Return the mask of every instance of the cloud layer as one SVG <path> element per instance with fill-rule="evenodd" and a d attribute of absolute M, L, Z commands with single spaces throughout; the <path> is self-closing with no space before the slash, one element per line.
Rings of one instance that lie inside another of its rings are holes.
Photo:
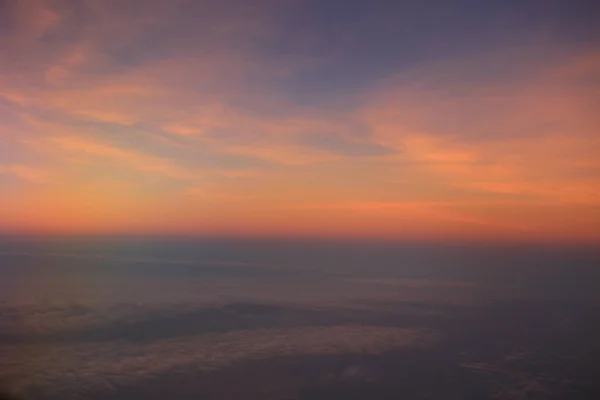
<path fill-rule="evenodd" d="M 425 346 L 432 343 L 434 338 L 431 333 L 418 329 L 408 329 L 386 326 L 367 326 L 359 322 L 374 316 L 360 310 L 347 310 L 327 307 L 307 308 L 262 304 L 240 303 L 216 307 L 201 307 L 191 304 L 179 304 L 176 308 L 162 310 L 126 305 L 104 309 L 87 307 L 23 308 L 3 309 L 1 322 L 5 332 L 11 331 L 9 326 L 16 315 L 34 322 L 26 331 L 34 335 L 29 340 L 23 331 L 18 337 L 25 340 L 12 343 L 4 336 L 0 348 L 0 376 L 12 392 L 27 397 L 42 395 L 49 398 L 56 398 L 99 393 L 123 386 L 133 386 L 175 371 L 198 374 L 209 371 L 223 369 L 244 362 L 274 357 L 306 355 L 378 354 L 397 348 Z M 134 324 L 145 321 L 151 325 L 117 331 L 112 335 L 89 340 L 79 340 L 74 335 L 61 340 L 51 339 L 48 334 L 90 329 L 97 332 L 121 324 Z M 169 322 L 163 318 L 172 318 L 174 312 L 185 317 L 179 324 L 185 330 L 185 334 L 160 335 L 166 324 L 177 324 L 177 317 Z M 208 328 L 205 332 L 194 331 L 193 325 Z M 361 325 L 344 324 L 344 320 L 353 321 Z M 276 327 L 269 328 L 270 322 L 276 322 Z M 217 325 L 222 325 L 221 329 L 210 330 Z"/>

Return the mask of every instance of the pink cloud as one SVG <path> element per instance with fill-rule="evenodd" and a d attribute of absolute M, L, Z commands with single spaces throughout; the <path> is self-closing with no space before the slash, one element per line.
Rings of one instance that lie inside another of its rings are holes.
<path fill-rule="evenodd" d="M 596 133 L 600 122 L 591 105 L 600 99 L 600 87 L 582 87 L 578 84 L 595 65 L 596 55 L 584 55 L 556 65 L 543 66 L 525 82 L 498 84 L 486 83 L 482 86 L 476 83 L 461 83 L 460 90 L 447 77 L 448 84 L 441 83 L 424 74 L 422 87 L 414 83 L 402 84 L 383 93 L 365 113 L 379 141 L 402 150 L 402 159 L 420 166 L 421 170 L 450 185 L 465 189 L 537 197 L 540 201 L 594 204 L 600 204 L 600 176 L 598 170 L 597 156 L 600 152 L 600 139 Z"/>
<path fill-rule="evenodd" d="M 24 165 L 13 164 L 13 165 L 4 166 L 0 166 L 0 174 L 9 174 L 32 183 L 41 184 L 51 183 L 52 180 L 50 172 L 46 170 L 41 168 Z"/>
<path fill-rule="evenodd" d="M 182 179 L 194 179 L 198 176 L 191 170 L 180 166 L 175 163 L 160 157 L 154 156 L 131 150 L 126 150 L 102 141 L 88 137 L 78 136 L 52 136 L 47 138 L 32 140 L 25 142 L 38 150 L 55 152 L 60 155 L 63 154 L 67 157 L 72 156 L 92 157 L 107 162 L 118 162 L 139 171 L 150 173 L 163 175 L 171 178 Z"/>

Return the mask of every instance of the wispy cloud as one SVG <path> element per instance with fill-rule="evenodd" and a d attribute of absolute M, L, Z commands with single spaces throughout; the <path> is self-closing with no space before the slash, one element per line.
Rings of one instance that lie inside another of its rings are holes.
<path fill-rule="evenodd" d="M 40 168 L 24 165 L 9 165 L 7 166 L 0 166 L 0 174 L 9 174 L 29 182 L 39 184 L 46 184 L 52 182 L 52 178 L 50 173 L 46 170 Z"/>
<path fill-rule="evenodd" d="M 522 71 L 523 76 L 510 83 L 464 83 L 462 74 L 438 77 L 424 74 L 419 90 L 415 91 L 419 84 L 401 84 L 384 95 L 367 113 L 367 119 L 371 121 L 379 139 L 384 143 L 401 149 L 404 157 L 447 184 L 467 189 L 537 198 L 541 201 L 592 204 L 600 203 L 600 190 L 596 157 L 600 152 L 600 143 L 595 133 L 600 123 L 591 107 L 600 97 L 600 88 L 581 84 L 594 70 L 596 54 L 585 54 L 543 65 L 532 71 Z"/>
<path fill-rule="evenodd" d="M 338 215 L 330 221 L 332 231 L 343 232 L 351 225 L 340 214 L 380 210 L 376 204 L 397 204 L 383 209 L 397 218 L 412 220 L 416 209 L 428 228 L 419 228 L 416 222 L 403 230 L 433 231 L 452 222 L 454 233 L 464 229 L 519 231 L 550 230 L 559 233 L 566 223 L 557 216 L 534 217 L 528 210 L 535 206 L 562 210 L 560 214 L 597 219 L 589 210 L 600 204 L 598 126 L 598 52 L 589 47 L 571 46 L 534 32 L 515 43 L 508 38 L 495 46 L 478 46 L 478 37 L 468 38 L 464 48 L 447 51 L 429 40 L 398 32 L 395 27 L 413 23 L 407 16 L 417 11 L 374 4 L 373 17 L 387 23 L 364 22 L 370 27 L 364 39 L 351 34 L 357 22 L 352 15 L 340 15 L 342 32 L 335 33 L 309 18 L 314 25 L 296 26 L 292 17 L 313 3 L 232 0 L 224 2 L 150 1 L 144 3 L 36 1 L 17 2 L 6 9 L 7 33 L 0 40 L 8 55 L 1 60 L 0 115 L 6 122 L 0 133 L 12 149 L 4 165 L 15 165 L 10 174 L 32 182 L 52 181 L 55 194 L 13 191 L 7 196 L 23 207 L 44 202 L 38 199 L 71 198 L 83 212 L 86 202 L 111 204 L 109 191 L 136 188 L 135 200 L 152 202 L 165 214 L 182 214 L 199 226 L 247 231 L 262 218 L 264 223 L 255 230 L 292 230 L 285 221 L 294 221 L 299 232 L 321 232 L 325 210 L 293 208 L 295 204 L 338 204 Z M 383 220 L 371 225 L 370 233 L 395 234 L 399 228 Z M 84 181 L 99 185 L 93 196 L 88 194 Z M 453 29 L 464 24 L 447 20 Z M 598 235 L 591 224 L 586 234 Z M 191 222 L 181 230 L 194 230 Z M 405 208 L 399 204 L 422 204 Z"/>
<path fill-rule="evenodd" d="M 172 178 L 183 179 L 195 179 L 197 176 L 192 170 L 184 168 L 171 161 L 158 157 L 131 150 L 126 150 L 111 144 L 87 137 L 67 136 L 59 136 L 35 140 L 30 140 L 26 142 L 30 146 L 47 151 L 63 153 L 67 156 L 90 156 L 101 161 L 110 163 L 117 162 L 139 171 L 164 175 Z"/>

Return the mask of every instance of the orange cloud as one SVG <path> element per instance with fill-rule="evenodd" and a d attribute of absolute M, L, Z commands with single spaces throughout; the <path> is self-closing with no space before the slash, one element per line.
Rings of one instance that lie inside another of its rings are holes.
<path fill-rule="evenodd" d="M 5 167 L 0 166 L 0 173 L 10 174 L 17 177 L 33 183 L 37 183 L 41 184 L 50 183 L 52 179 L 48 171 L 40 168 L 24 165 L 10 165 Z"/>
<path fill-rule="evenodd" d="M 426 102 L 412 101 L 424 97 L 410 88 L 405 91 L 402 86 L 383 96 L 366 115 L 381 142 L 402 148 L 404 160 L 414 163 L 446 183 L 462 188 L 535 197 L 544 202 L 600 203 L 600 175 L 597 158 L 600 153 L 600 139 L 597 134 L 600 124 L 600 120 L 590 106 L 600 99 L 600 88 L 579 87 L 576 83 L 584 78 L 587 70 L 576 67 L 570 68 L 560 65 L 543 71 L 540 78 L 532 77 L 530 82 L 490 87 L 489 83 L 482 87 L 470 84 L 461 89 L 461 93 L 469 92 L 468 96 L 454 95 L 453 89 L 439 85 L 437 89 L 426 86 L 425 93 Z M 570 61 L 570 66 L 589 65 L 590 55 Z M 576 71 L 579 75 L 565 75 L 565 71 Z M 470 114 L 469 110 L 479 111 L 485 115 Z"/>
<path fill-rule="evenodd" d="M 183 179 L 195 179 L 197 174 L 172 162 L 162 158 L 145 154 L 135 151 L 122 149 L 113 145 L 94 139 L 88 137 L 78 136 L 55 136 L 47 138 L 26 141 L 27 144 L 34 147 L 39 150 L 58 152 L 67 155 L 81 156 L 88 155 L 109 162 L 116 161 L 139 171 L 164 175 L 172 178 Z"/>
<path fill-rule="evenodd" d="M 94 20 L 70 40 L 41 41 L 43 36 L 68 26 L 69 15 L 42 1 L 19 2 L 17 28 L 7 48 L 12 52 L 3 62 L 1 95 L 6 102 L 11 122 L 1 129 L 7 143 L 20 148 L 0 172 L 45 185 L 26 185 L 3 193 L 0 220 L 4 226 L 67 230 L 278 235 L 394 237 L 491 237 L 546 238 L 550 236 L 600 238 L 600 135 L 600 89 L 595 79 L 600 68 L 600 54 L 559 51 L 546 61 L 536 51 L 513 51 L 427 65 L 389 80 L 355 100 L 361 109 L 298 104 L 276 78 L 293 76 L 293 65 L 260 61 L 252 39 L 267 32 L 265 10 L 257 6 L 241 6 L 218 15 L 192 32 L 195 39 L 184 43 L 168 41 L 164 48 L 153 48 L 152 33 L 163 30 L 162 19 L 171 17 L 177 7 L 169 2 L 151 2 L 132 13 L 118 13 L 119 2 L 90 1 L 84 5 Z M 353 156 L 351 150 L 370 146 L 394 151 Z"/>
<path fill-rule="evenodd" d="M 445 75 L 426 71 L 409 81 L 401 81 L 393 87 L 378 93 L 363 114 L 380 143 L 399 149 L 402 154 L 389 159 L 391 169 L 403 175 L 412 174 L 445 187 L 445 197 L 454 192 L 455 204 L 450 207 L 467 221 L 494 221 L 511 226 L 537 229 L 536 237 L 550 236 L 600 238 L 600 215 L 596 210 L 600 204 L 600 119 L 594 110 L 600 99 L 600 87 L 588 79 L 600 70 L 600 56 L 595 53 L 562 58 L 557 62 L 547 64 L 516 79 L 501 83 L 472 81 L 455 71 Z"/>

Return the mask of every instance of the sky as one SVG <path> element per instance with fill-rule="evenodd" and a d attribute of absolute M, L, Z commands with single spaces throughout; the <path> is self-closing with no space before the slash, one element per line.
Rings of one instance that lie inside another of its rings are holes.
<path fill-rule="evenodd" d="M 600 29 L 596 23 L 600 10 L 593 1 L 523 0 L 390 1 L 319 0 L 0 0 L 0 234 L 126 234 L 466 241 L 600 242 Z"/>

